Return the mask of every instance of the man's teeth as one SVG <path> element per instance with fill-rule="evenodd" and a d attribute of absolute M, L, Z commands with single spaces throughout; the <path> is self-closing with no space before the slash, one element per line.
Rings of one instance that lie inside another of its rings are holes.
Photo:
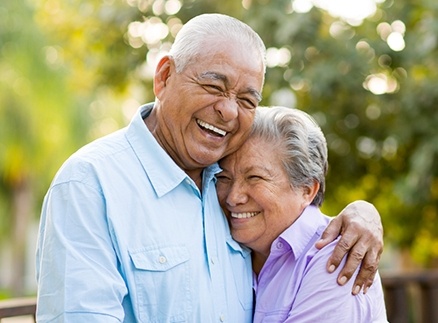
<path fill-rule="evenodd" d="M 198 119 L 197 122 L 199 125 L 216 133 L 222 136 L 224 136 L 226 135 L 226 131 L 220 129 L 214 126 L 203 121 Z"/>
<path fill-rule="evenodd" d="M 231 213 L 231 217 L 236 218 L 249 218 L 254 216 L 259 212 L 246 212 L 244 213 Z"/>

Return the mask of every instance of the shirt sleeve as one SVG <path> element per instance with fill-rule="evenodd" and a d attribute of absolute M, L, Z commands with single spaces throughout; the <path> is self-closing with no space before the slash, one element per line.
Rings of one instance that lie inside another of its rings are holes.
<path fill-rule="evenodd" d="M 335 242 L 321 250 L 314 256 L 307 266 L 291 310 L 285 322 L 301 322 L 299 323 L 314 322 L 339 323 L 364 322 L 361 306 L 362 301 L 359 301 L 351 293 L 355 275 L 343 286 L 338 285 L 336 280 L 341 269 L 345 263 L 345 257 L 338 268 L 334 273 L 330 274 L 326 271 L 326 263 L 334 248 Z"/>
<path fill-rule="evenodd" d="M 37 316 L 38 322 L 62 321 L 67 322 L 122 322 L 124 317 L 122 302 L 127 292 L 126 286 L 117 266 L 118 262 L 112 242 L 108 223 L 105 213 L 105 201 L 101 192 L 94 187 L 79 181 L 68 181 L 54 186 L 49 190 L 43 205 L 37 249 L 37 271 L 38 293 Z"/>

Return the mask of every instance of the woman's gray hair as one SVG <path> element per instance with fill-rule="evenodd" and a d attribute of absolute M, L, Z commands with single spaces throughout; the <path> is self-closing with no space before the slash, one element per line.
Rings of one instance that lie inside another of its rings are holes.
<path fill-rule="evenodd" d="M 205 40 L 212 40 L 217 41 L 222 39 L 228 41 L 236 41 L 240 43 L 242 50 L 254 51 L 259 53 L 263 66 L 264 73 L 266 69 L 266 48 L 260 36 L 249 26 L 238 19 L 226 15 L 214 13 L 216 14 L 204 14 L 196 16 L 187 22 L 178 33 L 172 46 L 169 53 L 174 59 L 177 73 L 179 73 L 202 52 L 205 51 Z"/>
<path fill-rule="evenodd" d="M 320 185 L 319 189 L 312 203 L 314 205 L 320 207 L 324 199 L 325 185 L 325 178 L 328 168 L 328 157 L 327 146 L 325 137 L 320 128 L 311 116 L 300 110 L 283 107 L 258 107 L 257 109 L 252 131 L 250 136 L 262 139 L 278 147 L 278 151 L 281 155 L 284 167 L 288 175 L 292 186 L 297 188 L 308 187 L 312 185 L 316 180 Z"/>

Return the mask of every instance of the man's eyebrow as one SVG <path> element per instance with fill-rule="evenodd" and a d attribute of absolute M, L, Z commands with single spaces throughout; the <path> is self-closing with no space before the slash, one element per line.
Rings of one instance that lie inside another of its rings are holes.
<path fill-rule="evenodd" d="M 227 84 L 229 83 L 228 79 L 226 76 L 226 75 L 220 73 L 209 71 L 205 72 L 203 72 L 199 77 L 200 79 L 207 78 L 207 79 L 220 80 Z"/>
<path fill-rule="evenodd" d="M 210 71 L 209 71 L 202 73 L 199 77 L 200 79 L 205 78 L 215 80 L 219 80 L 223 82 L 226 86 L 230 83 L 226 75 L 216 72 Z M 262 95 L 256 90 L 255 89 L 250 87 L 246 89 L 245 93 L 248 93 L 256 98 L 257 101 L 260 102 L 262 101 Z"/>
<path fill-rule="evenodd" d="M 259 104 L 262 100 L 262 95 L 256 90 L 252 88 L 247 88 L 246 92 L 255 97 Z"/>

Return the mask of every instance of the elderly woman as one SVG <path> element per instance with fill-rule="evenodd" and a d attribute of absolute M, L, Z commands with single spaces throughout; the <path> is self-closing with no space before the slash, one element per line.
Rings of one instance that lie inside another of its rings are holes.
<path fill-rule="evenodd" d="M 326 172 L 328 167 L 326 142 L 323 134 L 315 122 L 305 113 L 299 110 L 280 107 L 258 108 L 255 123 L 250 137 L 238 151 L 222 160 L 219 164 L 223 170 L 217 177 L 217 186 L 219 199 L 229 222 L 233 238 L 251 249 L 256 300 L 254 322 L 367 322 L 387 322 L 381 282 L 378 274 L 369 290 L 356 296 L 351 294 L 353 279 L 343 286 L 339 286 L 326 270 L 326 263 L 337 241 L 333 242 L 320 250 L 314 246 L 330 219 L 319 211 L 324 197 Z"/>

